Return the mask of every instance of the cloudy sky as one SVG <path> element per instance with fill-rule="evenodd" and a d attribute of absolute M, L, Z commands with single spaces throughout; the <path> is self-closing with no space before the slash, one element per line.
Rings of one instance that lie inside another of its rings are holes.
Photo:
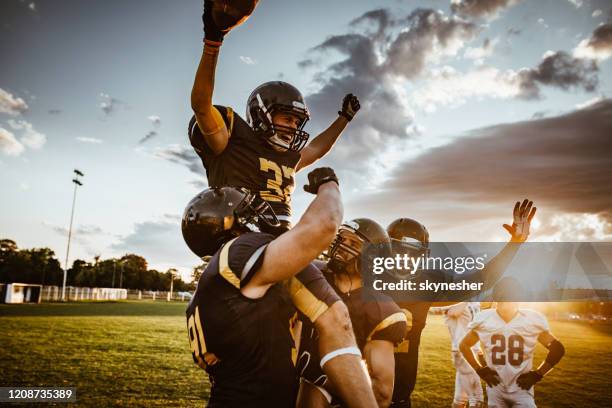
<path fill-rule="evenodd" d="M 343 95 L 351 91 L 360 97 L 362 110 L 324 162 L 339 171 L 348 217 L 369 216 L 385 224 L 398 216 L 417 218 L 428 226 L 433 240 L 501 240 L 515 200 L 528 196 L 539 206 L 534 240 L 612 240 L 612 6 L 608 0 L 458 0 L 416 1 L 328 0 L 324 1 L 262 0 L 250 21 L 227 36 L 219 62 L 215 101 L 243 112 L 247 96 L 254 87 L 268 80 L 283 79 L 304 90 L 313 117 L 307 128 L 314 136 L 334 118 Z M 203 169 L 189 146 L 186 135 L 191 85 L 201 50 L 201 1 L 73 0 L 4 0 L 0 6 L 0 181 L 2 188 L 0 236 L 15 239 L 20 247 L 50 246 L 63 260 L 72 194 L 72 168 L 86 173 L 77 198 L 73 258 L 111 257 L 133 252 L 146 256 L 151 266 L 163 270 L 176 265 L 185 273 L 198 262 L 182 242 L 179 221 L 185 203 L 205 185 Z M 293 200 L 297 217 L 311 199 L 300 190 L 306 174 L 300 174 Z"/>

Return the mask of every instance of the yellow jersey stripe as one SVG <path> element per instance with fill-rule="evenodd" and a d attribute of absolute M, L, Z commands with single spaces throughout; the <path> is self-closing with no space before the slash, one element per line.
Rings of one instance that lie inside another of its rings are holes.
<path fill-rule="evenodd" d="M 219 258 L 219 274 L 227 281 L 231 284 L 238 289 L 240 289 L 240 281 L 238 277 L 234 274 L 229 265 L 229 250 L 232 244 L 237 238 L 235 238 L 225 244 L 221 251 Z"/>
<path fill-rule="evenodd" d="M 402 312 L 396 312 L 386 318 L 377 325 L 372 331 L 368 337 L 366 341 L 370 341 L 376 332 L 383 330 L 391 325 L 399 322 L 403 322 L 407 323 L 406 315 Z"/>
<path fill-rule="evenodd" d="M 289 280 L 288 285 L 289 293 L 295 307 L 308 317 L 313 324 L 318 318 L 322 314 L 329 308 L 324 302 L 320 300 L 296 278 L 293 277 Z"/>

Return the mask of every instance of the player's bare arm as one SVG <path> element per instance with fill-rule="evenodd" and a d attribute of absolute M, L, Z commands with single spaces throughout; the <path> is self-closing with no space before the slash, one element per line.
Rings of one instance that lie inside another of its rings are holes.
<path fill-rule="evenodd" d="M 490 386 L 494 386 L 500 383 L 500 379 L 496 371 L 488 366 L 482 365 L 478 362 L 477 357 L 473 354 L 472 348 L 479 340 L 479 336 L 475 330 L 472 330 L 466 334 L 460 344 L 459 348 L 463 356 L 473 369 L 477 372 L 481 379 L 485 381 Z"/>
<path fill-rule="evenodd" d="M 228 143 L 229 135 L 226 125 L 219 111 L 214 107 L 212 102 L 214 87 L 216 67 L 220 49 L 225 35 L 234 28 L 244 22 L 252 12 L 257 2 L 252 0 L 235 2 L 230 6 L 228 1 L 214 0 L 205 0 L 202 18 L 204 26 L 204 45 L 202 55 L 196 73 L 191 95 L 191 105 L 198 125 L 210 149 L 216 154 L 222 153 Z"/>
<path fill-rule="evenodd" d="M 292 277 L 303 269 L 322 252 L 327 248 L 334 238 L 338 227 L 342 223 L 343 209 L 337 178 L 331 168 L 317 168 L 309 174 L 309 185 L 303 187 L 309 192 L 317 195 L 295 227 L 274 240 L 267 246 L 262 265 L 245 287 L 241 288 L 241 292 L 247 297 L 258 298 L 264 295 L 266 291 L 272 284 Z"/>
<path fill-rule="evenodd" d="M 229 137 L 228 130 L 220 113 L 212 104 L 215 72 L 220 47 L 205 43 L 194 81 L 191 97 L 191 104 L 196 120 L 208 146 L 215 154 L 219 154 L 224 150 L 227 145 Z"/>
<path fill-rule="evenodd" d="M 533 206 L 533 202 L 525 198 L 522 203 L 517 201 L 513 210 L 513 223 L 510 225 L 504 223 L 503 227 L 510 235 L 509 241 L 500 252 L 488 262 L 482 270 L 474 275 L 480 281 L 484 282 L 482 290 L 486 290 L 490 288 L 497 282 L 504 272 L 509 266 L 519 249 L 521 244 L 527 240 L 530 232 L 530 225 L 536 213 L 537 208 Z M 469 276 L 465 276 L 464 279 L 469 279 Z"/>
<path fill-rule="evenodd" d="M 333 121 L 330 126 L 312 140 L 301 152 L 301 157 L 296 168 L 296 172 L 312 164 L 327 154 L 331 149 L 348 124 L 353 118 L 361 107 L 358 98 L 352 94 L 348 94 L 344 97 L 341 109 L 338 113 L 338 118 Z"/>
<path fill-rule="evenodd" d="M 472 330 L 466 334 L 462 340 L 459 346 L 461 352 L 464 357 L 471 367 L 477 370 L 482 367 L 477 360 L 472 351 L 472 347 L 478 343 L 479 339 L 478 334 L 473 330 Z"/>
<path fill-rule="evenodd" d="M 392 342 L 384 340 L 372 340 L 367 343 L 364 348 L 364 354 L 372 384 L 373 392 L 379 407 L 389 407 L 393 393 L 395 369 L 394 346 Z"/>
<path fill-rule="evenodd" d="M 536 370 L 532 370 L 519 376 L 516 383 L 523 389 L 528 390 L 538 382 L 542 380 L 545 375 L 552 370 L 554 366 L 558 364 L 565 354 L 565 349 L 562 343 L 553 335 L 549 331 L 544 331 L 538 337 L 538 342 L 546 347 L 549 351 L 546 358 Z"/>
<path fill-rule="evenodd" d="M 313 323 L 319 335 L 318 345 L 319 353 L 326 361 L 322 361 L 322 368 L 329 379 L 329 385 L 333 392 L 340 397 L 347 407 L 370 407 L 375 406 L 375 398 L 373 394 L 366 375 L 361 364 L 361 357 L 358 350 L 348 310 L 344 302 L 338 300 Z M 312 407 L 321 406 L 321 392 L 315 389 L 317 395 L 313 395 L 311 400 L 308 395 L 303 395 L 303 401 L 309 401 L 305 406 Z"/>

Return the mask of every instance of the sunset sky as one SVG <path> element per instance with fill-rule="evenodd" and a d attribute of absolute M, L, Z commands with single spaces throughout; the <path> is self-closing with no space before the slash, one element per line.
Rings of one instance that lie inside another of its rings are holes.
<path fill-rule="evenodd" d="M 428 227 L 432 240 L 488 241 L 506 239 L 501 223 L 510 222 L 513 202 L 528 196 L 539 206 L 533 240 L 612 240 L 612 72 L 612 2 L 581 0 L 324 1 L 262 0 L 250 20 L 227 36 L 220 54 L 214 101 L 243 113 L 248 93 L 263 81 L 281 79 L 296 85 L 306 96 L 313 117 L 306 128 L 313 137 L 333 120 L 345 93 L 352 92 L 360 97 L 362 109 L 322 164 L 331 166 L 339 173 L 347 218 L 370 217 L 385 225 L 400 215 L 418 219 Z M 77 168 L 86 173 L 77 200 L 72 258 L 115 257 L 131 252 L 145 256 L 152 268 L 178 267 L 185 277 L 198 260 L 186 247 L 180 233 L 180 217 L 187 201 L 206 185 L 203 167 L 189 144 L 186 131 L 190 113 L 189 95 L 202 45 L 201 1 L 123 0 L 86 1 L 68 0 L 4 0 L 0 6 L 0 177 L 1 188 L 0 237 L 14 239 L 21 248 L 51 246 L 63 263 L 72 196 L 72 169 Z M 299 174 L 293 202 L 296 221 L 312 197 L 302 191 L 306 171 Z"/>

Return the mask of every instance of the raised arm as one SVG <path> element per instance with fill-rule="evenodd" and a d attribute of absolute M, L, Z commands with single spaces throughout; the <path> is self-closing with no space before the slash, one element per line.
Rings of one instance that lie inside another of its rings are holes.
<path fill-rule="evenodd" d="M 212 102 L 217 61 L 220 49 L 225 35 L 234 28 L 244 22 L 254 10 L 257 1 L 243 1 L 231 5 L 224 1 L 205 0 L 202 18 L 204 26 L 204 45 L 202 55 L 196 73 L 191 95 L 191 105 L 199 127 L 210 149 L 216 154 L 222 153 L 228 143 L 229 135 L 227 128 L 221 115 Z"/>
<path fill-rule="evenodd" d="M 462 281 L 479 283 L 482 282 L 483 284 L 480 290 L 461 292 L 459 299 L 456 294 L 452 295 L 453 300 L 467 300 L 478 294 L 491 288 L 497 283 L 511 263 L 519 249 L 521 244 L 527 240 L 529 233 L 531 222 L 536 212 L 537 208 L 533 206 L 533 202 L 526 199 L 521 203 L 516 202 L 513 212 L 513 225 L 504 224 L 503 227 L 507 230 L 510 235 L 510 240 L 499 253 L 488 262 L 483 269 L 479 270 L 478 269 L 462 274 L 444 271 L 433 271 L 428 274 L 428 278 L 440 281 Z M 440 292 L 440 297 L 445 298 L 447 294 Z"/>
<path fill-rule="evenodd" d="M 241 291 L 246 297 L 260 298 L 272 284 L 292 277 L 303 269 L 328 247 L 335 237 L 337 229 L 342 221 L 343 211 L 340 192 L 337 179 L 332 169 L 328 168 L 317 168 L 308 175 L 310 185 L 304 186 L 305 190 L 317 195 L 294 228 L 275 239 L 267 246 L 261 267 L 257 270 L 249 282 Z"/>
<path fill-rule="evenodd" d="M 331 125 L 311 141 L 301 152 L 301 157 L 296 167 L 296 172 L 312 164 L 327 154 L 331 149 L 338 138 L 360 108 L 360 105 L 357 97 L 351 94 L 347 94 L 343 100 L 342 107 L 338 114 L 339 116 L 333 121 Z"/>
<path fill-rule="evenodd" d="M 213 105 L 212 100 L 216 67 L 220 46 L 211 44 L 205 41 L 203 50 L 196 74 L 191 95 L 191 105 L 198 125 L 204 138 L 206 143 L 215 154 L 221 154 L 227 145 L 229 137 L 228 130 L 220 113 Z"/>

